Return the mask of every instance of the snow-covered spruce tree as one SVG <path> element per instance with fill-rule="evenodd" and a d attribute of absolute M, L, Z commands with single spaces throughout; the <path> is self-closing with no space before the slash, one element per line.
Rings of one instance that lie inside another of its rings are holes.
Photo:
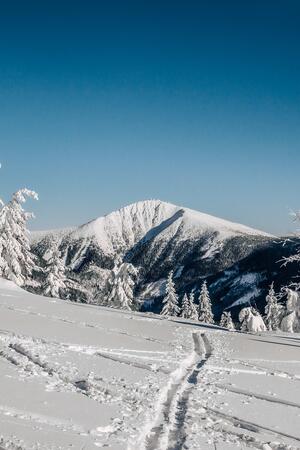
<path fill-rule="evenodd" d="M 196 307 L 194 301 L 194 293 L 193 295 L 192 291 L 188 297 L 185 293 L 182 302 L 182 306 L 181 317 L 184 318 L 194 320 L 198 320 L 198 315 Z"/>
<path fill-rule="evenodd" d="M 277 297 L 275 293 L 274 286 L 273 282 L 269 289 L 269 291 L 266 297 L 265 315 L 264 319 L 267 329 L 270 331 L 279 329 L 283 312 L 283 308 L 282 305 L 278 304 Z"/>
<path fill-rule="evenodd" d="M 239 320 L 241 324 L 241 331 L 246 332 L 250 332 L 254 333 L 259 332 L 266 331 L 267 329 L 263 320 L 260 314 L 257 310 L 252 307 L 246 307 L 242 308 L 239 314 Z"/>
<path fill-rule="evenodd" d="M 198 317 L 199 321 L 210 324 L 214 323 L 214 317 L 212 311 L 212 307 L 206 281 L 204 281 L 201 288 L 199 299 L 199 308 Z"/>
<path fill-rule="evenodd" d="M 173 271 L 170 271 L 167 281 L 166 286 L 166 291 L 165 296 L 163 300 L 164 305 L 161 312 L 161 315 L 172 316 L 176 316 L 180 313 L 180 309 L 178 305 L 178 297 L 176 293 L 175 286 L 173 280 Z"/>
<path fill-rule="evenodd" d="M 22 204 L 29 198 L 38 199 L 37 193 L 31 190 L 25 189 L 21 189 L 14 194 L 10 202 L 2 206 L 0 213 L 0 276 L 10 280 L 21 286 L 25 284 L 32 275 L 32 270 L 37 267 L 34 262 L 34 258 L 30 251 L 29 237 L 29 233 L 26 227 L 27 220 L 34 217 L 32 213 L 28 213 L 23 209 Z"/>
<path fill-rule="evenodd" d="M 226 311 L 225 310 L 222 314 L 220 322 L 220 326 L 228 329 L 229 330 L 235 330 L 235 328 L 234 324 L 232 320 L 231 313 Z"/>
<path fill-rule="evenodd" d="M 120 266 L 123 262 L 120 260 L 116 260 L 113 269 L 109 271 L 106 277 L 103 289 L 98 281 L 95 287 L 96 292 L 95 296 L 95 300 L 98 305 L 117 308 L 118 302 L 115 297 L 115 293 L 117 288 L 118 271 Z"/>
<path fill-rule="evenodd" d="M 65 268 L 60 256 L 60 251 L 59 253 L 58 247 L 51 251 L 51 252 L 46 269 L 46 279 L 44 285 L 44 295 L 53 297 L 58 298 L 64 298 L 64 293 L 66 289 L 66 283 Z"/>
<path fill-rule="evenodd" d="M 188 318 L 189 312 L 189 302 L 187 294 L 185 293 L 182 299 L 182 304 L 180 316 L 183 318 Z"/>
<path fill-rule="evenodd" d="M 280 261 L 284 264 L 282 265 L 285 266 L 290 263 L 297 262 L 295 263 L 300 263 L 300 250 L 299 247 L 295 254 L 292 255 L 287 257 L 285 257 Z M 300 222 L 300 211 L 296 211 L 298 212 L 294 212 L 290 215 L 293 217 L 293 221 L 296 222 Z M 300 237 L 299 230 L 295 233 L 298 237 Z M 300 285 L 296 286 L 296 287 L 300 288 Z"/>
<path fill-rule="evenodd" d="M 105 299 L 104 304 L 116 308 L 122 309 L 129 310 L 133 309 L 134 295 L 133 293 L 135 282 L 134 280 L 137 275 L 138 271 L 132 264 L 124 262 L 120 264 L 117 264 L 112 271 L 111 277 L 109 281 L 110 291 Z"/>
<path fill-rule="evenodd" d="M 300 332 L 300 297 L 299 293 L 300 289 L 300 282 L 293 282 L 288 286 L 284 286 L 281 290 L 281 295 L 287 297 L 286 306 L 281 323 L 280 327 L 282 331 L 295 332 L 293 331 Z M 288 257 L 285 257 L 280 261 L 283 262 L 283 267 L 290 263 L 300 263 L 300 248 L 298 247 L 297 251 L 292 255 Z M 297 221 L 300 222 L 300 211 L 292 214 L 295 222 Z M 300 238 L 299 229 L 296 234 Z"/>
<path fill-rule="evenodd" d="M 287 294 L 287 299 L 286 303 L 281 319 L 280 330 L 287 332 L 291 332 L 291 333 L 300 331 L 300 298 L 298 292 L 288 288 L 283 289 Z"/>

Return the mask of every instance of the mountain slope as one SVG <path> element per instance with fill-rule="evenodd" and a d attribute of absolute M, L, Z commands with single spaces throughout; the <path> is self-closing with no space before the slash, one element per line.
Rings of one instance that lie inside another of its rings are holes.
<path fill-rule="evenodd" d="M 274 268 L 280 250 L 279 246 L 273 249 L 276 238 L 266 233 L 202 213 L 157 200 L 149 200 L 132 204 L 112 213 L 94 220 L 77 228 L 38 233 L 33 233 L 32 246 L 33 250 L 39 258 L 42 266 L 45 262 L 47 253 L 54 245 L 58 245 L 70 278 L 76 281 L 82 289 L 75 290 L 68 295 L 74 300 L 94 302 L 96 297 L 98 302 L 105 293 L 107 279 L 118 257 L 135 265 L 140 270 L 136 288 L 136 295 L 147 309 L 150 304 L 153 311 L 159 311 L 161 306 L 161 296 L 166 276 L 171 269 L 175 272 L 176 286 L 180 294 L 193 289 L 197 293 L 204 278 L 208 279 L 218 303 L 216 310 L 219 315 L 221 309 L 217 307 L 226 295 L 226 300 L 223 304 L 227 307 L 244 297 L 244 304 L 250 299 L 258 300 L 264 296 L 271 274 L 263 274 L 259 262 L 251 261 L 251 256 L 259 252 L 268 254 L 268 258 L 274 259 Z M 253 282 L 242 283 L 237 287 L 243 260 L 247 262 L 250 257 L 249 267 L 243 264 L 243 272 L 260 273 L 247 279 Z M 220 283 L 225 276 L 227 283 Z M 257 283 L 263 284 L 257 288 Z"/>

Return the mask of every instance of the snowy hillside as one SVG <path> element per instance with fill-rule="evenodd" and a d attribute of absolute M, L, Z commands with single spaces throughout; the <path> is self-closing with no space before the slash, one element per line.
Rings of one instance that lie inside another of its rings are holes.
<path fill-rule="evenodd" d="M 9 282 L 0 280 L 0 444 L 2 448 L 29 450 L 87 449 L 106 448 L 117 450 L 150 450 L 190 448 L 231 450 L 236 448 L 285 449 L 300 449 L 300 397 L 299 393 L 300 373 L 299 351 L 300 341 L 296 336 L 258 336 L 227 332 L 220 329 L 143 314 L 131 313 L 40 297 L 23 291 Z"/>
<path fill-rule="evenodd" d="M 75 279 L 81 289 L 68 294 L 70 299 L 93 302 L 96 297 L 105 293 L 106 281 L 118 257 L 132 263 L 139 271 L 136 289 L 136 295 L 147 305 L 152 298 L 147 297 L 148 293 L 153 291 L 153 287 L 163 282 L 171 269 L 177 274 L 180 292 L 193 289 L 197 292 L 203 278 L 220 274 L 251 254 L 255 250 L 270 244 L 275 239 L 266 233 L 192 210 L 156 200 L 150 200 L 133 204 L 77 228 L 37 233 L 32 234 L 32 249 L 38 257 L 41 267 L 45 263 L 49 250 L 58 245 L 70 278 Z M 153 312 L 160 309 L 159 300 L 153 306 Z M 232 302 L 237 300 L 232 292 Z M 249 295 L 247 288 L 243 295 Z"/>

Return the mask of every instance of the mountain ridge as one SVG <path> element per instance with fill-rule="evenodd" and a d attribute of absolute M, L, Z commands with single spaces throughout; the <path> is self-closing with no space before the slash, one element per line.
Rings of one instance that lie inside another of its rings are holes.
<path fill-rule="evenodd" d="M 266 292 L 272 281 L 281 285 L 288 279 L 296 274 L 296 269 L 291 272 L 290 267 L 282 269 L 278 263 L 283 254 L 288 255 L 298 242 L 291 242 L 282 249 L 281 240 L 268 233 L 206 214 L 158 200 L 148 200 L 134 203 L 126 206 L 105 216 L 94 219 L 81 226 L 35 233 L 32 238 L 32 248 L 42 268 L 47 264 L 49 250 L 58 247 L 64 264 L 67 276 L 76 288 L 69 292 L 67 298 L 76 301 L 98 303 L 106 295 L 107 281 L 117 260 L 129 262 L 137 268 L 139 274 L 136 281 L 135 294 L 144 309 L 150 308 L 153 312 L 160 312 L 165 280 L 170 270 L 174 271 L 177 290 L 181 298 L 183 293 L 193 291 L 197 298 L 203 279 L 207 280 L 212 296 L 216 313 L 221 313 L 222 309 L 241 304 L 254 301 L 263 309 Z M 43 292 L 36 289 L 37 294 Z"/>
<path fill-rule="evenodd" d="M 36 231 L 31 232 L 32 240 L 38 239 L 42 236 L 48 234 L 57 234 L 63 235 L 69 233 L 75 237 L 90 237 L 94 235 L 100 243 L 109 225 L 112 229 L 129 217 L 133 217 L 137 218 L 144 215 L 146 220 L 146 225 L 143 231 L 146 233 L 153 227 L 159 226 L 161 222 L 168 219 L 175 214 L 181 212 L 185 219 L 188 220 L 196 226 L 200 226 L 204 229 L 214 228 L 223 233 L 244 233 L 252 235 L 258 235 L 272 237 L 276 237 L 271 234 L 245 225 L 224 219 L 202 212 L 156 199 L 150 199 L 135 202 L 120 208 L 105 215 L 96 218 L 76 227 L 59 228 L 54 230 Z"/>

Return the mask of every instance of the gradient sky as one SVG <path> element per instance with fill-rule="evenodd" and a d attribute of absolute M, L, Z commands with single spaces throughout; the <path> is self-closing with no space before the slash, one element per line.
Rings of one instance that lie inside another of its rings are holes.
<path fill-rule="evenodd" d="M 41 198 L 37 204 L 30 202 L 27 207 L 35 212 L 37 219 L 30 225 L 34 230 L 79 224 L 137 200 L 158 198 L 276 233 L 284 233 L 295 229 L 288 215 L 290 209 L 300 209 L 300 4 L 299 0 L 269 1 L 135 1 L 46 1 L 17 1 L 1 2 L 0 18 L 0 159 L 2 166 L 0 173 L 0 196 L 7 200 L 15 189 L 25 186 L 37 190 Z"/>

